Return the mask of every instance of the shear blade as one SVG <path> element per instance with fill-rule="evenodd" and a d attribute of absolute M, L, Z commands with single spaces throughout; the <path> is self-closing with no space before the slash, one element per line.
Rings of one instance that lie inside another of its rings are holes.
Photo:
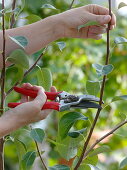
<path fill-rule="evenodd" d="M 87 101 L 81 101 L 80 103 L 76 105 L 73 105 L 70 107 L 83 109 L 88 108 L 94 108 L 101 109 L 102 107 L 98 104 L 93 102 Z"/>

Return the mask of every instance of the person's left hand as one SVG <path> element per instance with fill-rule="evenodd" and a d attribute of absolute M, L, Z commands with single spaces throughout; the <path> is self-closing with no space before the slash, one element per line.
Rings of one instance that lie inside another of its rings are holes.
<path fill-rule="evenodd" d="M 80 38 L 86 38 L 84 39 L 90 38 L 95 39 L 97 40 L 102 38 L 102 34 L 106 33 L 107 29 L 107 26 L 106 26 L 110 21 L 111 23 L 110 29 L 112 30 L 115 27 L 116 23 L 116 18 L 114 14 L 112 12 L 112 19 L 111 16 L 109 14 L 109 9 L 98 5 L 92 4 L 91 5 L 81 6 L 83 7 L 76 8 L 69 10 L 57 15 L 56 16 L 59 21 L 60 24 L 59 25 L 61 32 L 61 37 L 65 37 Z M 91 26 L 87 26 L 82 28 L 79 30 L 78 31 L 78 26 L 83 25 L 89 22 L 90 21 L 95 21 L 97 22 L 99 26 L 95 25 Z"/>

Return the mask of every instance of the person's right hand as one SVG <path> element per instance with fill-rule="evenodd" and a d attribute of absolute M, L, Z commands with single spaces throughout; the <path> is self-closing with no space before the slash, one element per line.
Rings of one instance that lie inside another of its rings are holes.
<path fill-rule="evenodd" d="M 34 99 L 27 96 L 25 96 L 23 95 L 21 99 L 21 103 L 22 102 L 24 103 L 18 106 L 13 109 L 12 110 L 14 114 L 15 112 L 15 117 L 16 115 L 19 119 L 21 123 L 21 126 L 28 125 L 30 123 L 36 122 L 42 120 L 46 118 L 47 116 L 52 110 L 49 109 L 45 110 L 42 111 L 41 109 L 45 103 L 47 98 L 44 92 L 44 91 L 43 87 L 39 86 L 32 86 L 32 85 L 28 83 L 24 83 L 22 87 L 26 89 L 28 89 L 38 91 L 38 94 L 36 98 Z M 51 92 L 56 92 L 56 91 L 55 87 L 51 87 Z"/>

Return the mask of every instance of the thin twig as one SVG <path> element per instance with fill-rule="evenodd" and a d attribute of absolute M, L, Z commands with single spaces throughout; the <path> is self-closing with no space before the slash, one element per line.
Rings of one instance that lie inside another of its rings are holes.
<path fill-rule="evenodd" d="M 46 170 L 48 170 L 44 162 L 40 152 L 39 149 L 38 143 L 35 141 L 34 140 L 37 150 L 39 156 L 43 166 L 45 169 Z"/>
<path fill-rule="evenodd" d="M 97 140 L 96 141 L 86 152 L 84 155 L 85 158 L 92 150 L 96 145 L 106 138 L 112 134 L 121 127 L 126 124 L 127 124 L 127 120 L 126 120 L 122 122 L 115 127 L 110 131 L 103 136 Z"/>
<path fill-rule="evenodd" d="M 10 27 L 11 28 L 13 28 L 15 21 L 15 15 L 13 11 L 11 18 Z M 13 0 L 12 7 L 12 12 L 15 8 L 16 4 L 16 0 Z"/>
<path fill-rule="evenodd" d="M 4 113 L 4 109 L 3 111 L 4 107 L 5 93 L 5 72 L 6 68 L 5 59 L 5 47 L 6 43 L 5 34 L 5 16 L 4 11 L 5 13 L 4 9 L 5 10 L 4 0 L 2 0 L 2 25 L 3 39 L 3 43 L 2 41 L 3 45 L 2 54 L 3 66 L 1 74 L 2 74 L 1 77 L 1 105 L 0 109 L 3 109 L 0 111 L 1 115 Z M 0 141 L 0 170 L 4 170 L 4 138 L 1 138 Z"/>
<path fill-rule="evenodd" d="M 84 144 L 83 150 L 78 162 L 74 169 L 75 170 L 77 170 L 80 165 L 81 164 L 83 159 L 84 159 L 84 156 L 90 140 L 93 133 L 93 131 L 95 127 L 99 117 L 101 110 L 102 109 L 98 109 L 94 120 L 91 128 L 85 143 Z M 110 47 L 110 36 L 109 34 L 111 22 L 109 22 L 107 30 L 107 52 L 105 65 L 107 65 L 109 63 Z M 102 103 L 104 91 L 106 79 L 106 75 L 104 75 L 101 88 L 100 95 L 100 101 L 99 103 L 101 107 Z M 109 15 L 112 16 L 111 13 L 111 0 L 109 0 Z"/>
<path fill-rule="evenodd" d="M 42 163 L 43 167 L 46 169 L 44 170 L 48 170 L 45 164 L 41 155 L 37 141 L 34 140 L 38 154 Z M 33 129 L 31 125 L 29 126 L 31 130 Z"/>
<path fill-rule="evenodd" d="M 6 42 L 5 33 L 5 22 L 4 15 L 5 17 L 4 10 L 4 0 L 2 0 L 2 11 L 3 9 L 2 14 L 2 24 L 3 38 L 3 45 L 2 58 L 3 62 L 2 60 L 3 64 L 3 66 L 1 74 L 2 74 L 1 77 L 2 78 L 1 85 L 1 108 L 2 110 L 4 106 L 5 92 L 5 72 L 6 68 L 5 57 L 5 46 Z M 3 111 L 1 111 L 1 114 L 3 114 Z"/>
<path fill-rule="evenodd" d="M 45 48 L 45 49 L 37 59 L 33 65 L 25 72 L 23 78 L 25 78 L 35 67 L 40 59 L 41 59 L 48 47 Z M 17 86 L 20 82 L 19 81 L 15 83 L 13 87 L 10 88 L 6 94 L 6 96 L 10 94 L 16 85 Z"/>
<path fill-rule="evenodd" d="M 73 5 L 75 1 L 76 0 L 72 0 L 71 4 L 69 8 L 70 9 L 72 9 Z"/>

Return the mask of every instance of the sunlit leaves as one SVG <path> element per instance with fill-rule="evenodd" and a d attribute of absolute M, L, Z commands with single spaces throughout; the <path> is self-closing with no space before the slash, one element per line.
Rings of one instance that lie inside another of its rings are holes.
<path fill-rule="evenodd" d="M 92 156 L 97 155 L 104 152 L 108 152 L 111 151 L 109 146 L 103 145 L 105 146 L 101 146 L 95 149 L 93 150 L 95 151 L 93 151 L 88 155 Z"/>
<path fill-rule="evenodd" d="M 43 140 L 45 136 L 45 134 L 43 130 L 39 128 L 34 128 L 36 129 L 32 129 L 30 133 L 30 136 L 37 142 L 42 143 Z"/>
<path fill-rule="evenodd" d="M 122 161 L 120 164 L 120 169 L 125 168 L 127 165 L 127 157 L 123 160 Z"/>
<path fill-rule="evenodd" d="M 123 37 L 117 37 L 114 39 L 114 43 L 117 44 L 123 44 L 127 43 L 127 39 Z"/>
<path fill-rule="evenodd" d="M 127 4 L 123 2 L 121 2 L 118 7 L 119 10 L 121 8 L 127 6 Z"/>
<path fill-rule="evenodd" d="M 68 132 L 73 125 L 77 120 L 87 120 L 89 119 L 80 113 L 76 112 L 70 112 L 66 114 L 60 119 L 59 126 L 59 134 L 61 137 L 61 139 L 63 139 L 67 136 Z"/>
<path fill-rule="evenodd" d="M 99 25 L 100 24 L 96 21 L 90 21 L 86 23 L 86 24 L 78 26 L 78 31 L 82 28 L 89 26 L 95 25 Z"/>
<path fill-rule="evenodd" d="M 64 165 L 56 165 L 52 167 L 47 168 L 50 170 L 70 170 L 70 168 L 68 166 Z"/>
<path fill-rule="evenodd" d="M 11 40 L 12 40 L 18 45 L 23 48 L 24 48 L 28 45 L 28 41 L 26 37 L 22 36 L 12 36 L 14 37 L 9 36 Z"/>
<path fill-rule="evenodd" d="M 32 166 L 36 157 L 36 152 L 34 151 L 30 151 L 28 152 L 24 155 L 22 160 L 22 164 L 24 168 L 25 170 L 26 168 L 26 170 Z"/>
<path fill-rule="evenodd" d="M 114 68 L 112 64 L 104 65 L 96 64 L 92 64 L 93 68 L 95 68 L 98 75 L 98 76 L 102 76 L 107 75 L 112 72 L 113 68 Z"/>
<path fill-rule="evenodd" d="M 89 94 L 92 95 L 96 96 L 98 93 L 100 89 L 100 83 L 95 81 L 87 81 L 86 84 L 86 89 Z"/>
<path fill-rule="evenodd" d="M 7 60 L 19 66 L 20 67 L 27 69 L 29 68 L 29 63 L 28 56 L 25 52 L 25 51 L 21 49 L 17 49 L 15 50 L 8 56 Z"/>
<path fill-rule="evenodd" d="M 40 69 L 37 71 L 37 75 L 38 83 L 41 87 L 42 85 L 46 91 L 50 91 L 50 87 L 52 86 L 52 75 L 49 69 L 45 68 L 43 68 L 37 67 Z"/>
<path fill-rule="evenodd" d="M 41 8 L 45 8 L 57 10 L 53 5 L 49 4 L 43 4 Z"/>
<path fill-rule="evenodd" d="M 68 131 L 68 136 L 73 137 L 71 138 L 75 138 L 79 137 L 80 134 L 82 134 L 87 131 L 87 128 L 84 128 L 80 130 L 69 132 Z"/>
<path fill-rule="evenodd" d="M 112 102 L 123 100 L 127 100 L 127 95 L 123 95 L 121 96 L 115 96 L 112 100 Z"/>
<path fill-rule="evenodd" d="M 60 42 L 56 42 L 56 43 L 58 46 L 61 52 L 66 46 L 66 43 L 62 41 Z"/>
<path fill-rule="evenodd" d="M 40 19 L 42 18 L 37 15 L 31 14 L 33 15 L 26 16 L 25 19 L 27 19 L 28 23 L 28 24 L 32 24 L 32 23 L 42 20 Z"/>

